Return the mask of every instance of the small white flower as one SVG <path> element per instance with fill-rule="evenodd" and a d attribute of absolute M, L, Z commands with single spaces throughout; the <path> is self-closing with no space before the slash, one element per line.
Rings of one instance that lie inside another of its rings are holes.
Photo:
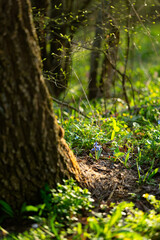
<path fill-rule="evenodd" d="M 38 228 L 39 225 L 36 223 L 32 224 L 31 227 L 35 229 Z"/>

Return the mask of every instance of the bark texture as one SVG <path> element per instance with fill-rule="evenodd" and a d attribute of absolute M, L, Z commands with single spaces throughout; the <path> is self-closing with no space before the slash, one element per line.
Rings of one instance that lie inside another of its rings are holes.
<path fill-rule="evenodd" d="M 63 129 L 59 126 L 53 114 L 51 101 L 41 73 L 41 64 L 40 51 L 37 45 L 37 37 L 33 26 L 32 19 L 31 9 L 29 0 L 0 0 L 0 81 L 1 85 L 0 92 L 0 181 L 0 198 L 7 202 L 15 209 L 21 207 L 22 202 L 33 203 L 39 202 L 39 190 L 47 183 L 52 187 L 63 178 L 75 177 L 79 181 L 81 178 L 79 167 L 73 154 L 63 138 Z"/>

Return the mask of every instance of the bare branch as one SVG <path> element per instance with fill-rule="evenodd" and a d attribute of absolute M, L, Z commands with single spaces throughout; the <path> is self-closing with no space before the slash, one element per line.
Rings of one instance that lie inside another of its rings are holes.
<path fill-rule="evenodd" d="M 74 110 L 86 118 L 91 119 L 81 111 L 78 109 L 72 106 L 65 102 L 63 102 L 53 97 L 52 96 L 52 100 L 57 103 L 70 109 Z"/>

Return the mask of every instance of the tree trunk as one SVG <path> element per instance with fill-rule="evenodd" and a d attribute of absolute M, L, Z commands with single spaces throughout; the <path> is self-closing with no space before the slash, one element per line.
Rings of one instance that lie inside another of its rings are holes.
<path fill-rule="evenodd" d="M 104 48 L 105 53 L 102 65 L 102 69 L 100 81 L 100 89 L 103 94 L 104 98 L 109 98 L 111 97 L 111 93 L 112 87 L 114 84 L 115 71 L 112 66 L 112 63 L 115 67 L 116 66 L 118 50 L 119 38 L 119 31 L 117 27 L 113 25 L 114 26 L 110 26 L 110 34 L 109 32 L 108 37 L 106 40 L 105 45 L 107 45 L 107 49 L 105 50 Z"/>
<path fill-rule="evenodd" d="M 41 52 L 41 58 L 43 62 L 43 70 L 48 70 L 48 63 L 47 58 L 48 60 L 47 47 L 47 41 L 48 27 L 45 25 L 47 25 L 46 21 L 48 16 L 49 3 L 50 4 L 49 0 L 30 0 L 33 8 L 34 22 L 35 25 L 38 38 L 38 40 Z"/>
<path fill-rule="evenodd" d="M 47 61 L 47 68 L 44 64 L 44 70 L 52 80 L 47 83 L 51 95 L 58 97 L 64 92 L 66 91 L 71 74 L 72 54 L 72 40 L 75 33 L 78 29 L 84 23 L 87 18 L 88 14 L 86 10 L 91 2 L 93 0 L 81 0 L 83 1 L 75 0 L 63 0 L 59 1 L 50 1 L 50 11 L 49 18 L 50 16 L 49 27 L 49 35 L 50 51 L 48 55 Z"/>
<path fill-rule="evenodd" d="M 97 80 L 98 68 L 100 60 L 100 51 L 101 43 L 103 38 L 102 21 L 102 9 L 100 9 L 98 13 L 96 24 L 96 29 L 92 47 L 93 49 L 91 53 L 90 68 L 89 79 L 88 92 L 88 96 L 90 100 L 95 99 L 97 96 L 98 91 Z"/>
<path fill-rule="evenodd" d="M 0 198 L 4 200 L 15 209 L 20 208 L 24 201 L 31 204 L 39 202 L 39 190 L 47 183 L 50 187 L 54 187 L 56 183 L 65 178 L 73 177 L 80 181 L 81 175 L 76 159 L 63 138 L 63 130 L 58 124 L 53 114 L 51 101 L 42 76 L 41 65 L 40 51 L 37 45 L 37 39 L 35 31 L 33 27 L 30 4 L 28 0 L 0 0 L 0 69 L 0 79 L 1 83 L 0 94 L 0 121 L 1 125 L 0 132 Z"/>

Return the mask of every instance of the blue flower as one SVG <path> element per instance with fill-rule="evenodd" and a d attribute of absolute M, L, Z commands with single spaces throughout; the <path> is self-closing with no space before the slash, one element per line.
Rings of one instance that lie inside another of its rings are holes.
<path fill-rule="evenodd" d="M 92 148 L 91 151 L 100 151 L 101 147 L 102 146 L 99 146 Z"/>
<path fill-rule="evenodd" d="M 76 134 L 75 139 L 79 139 L 79 135 L 78 137 Z"/>
<path fill-rule="evenodd" d="M 91 149 L 91 151 L 100 151 L 102 147 L 100 144 L 99 146 L 97 142 L 94 143 L 94 148 Z"/>
<path fill-rule="evenodd" d="M 158 120 L 158 124 L 160 124 L 160 120 Z"/>

